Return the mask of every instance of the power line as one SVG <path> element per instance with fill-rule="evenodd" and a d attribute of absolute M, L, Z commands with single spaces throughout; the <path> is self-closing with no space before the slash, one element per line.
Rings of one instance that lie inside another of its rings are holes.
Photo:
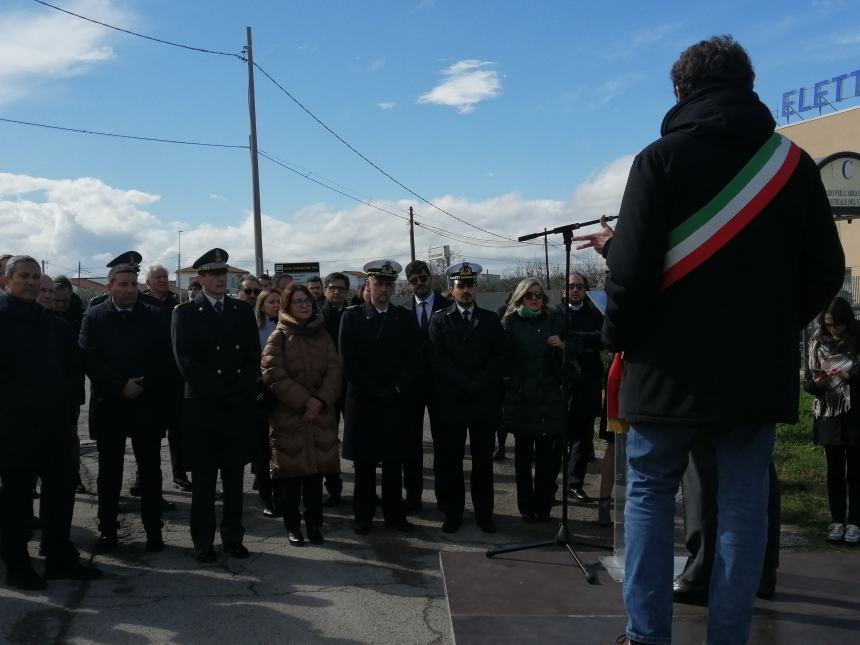
<path fill-rule="evenodd" d="M 210 54 L 234 57 L 244 61 L 245 59 L 242 54 L 213 50 L 191 46 L 162 39 L 146 35 L 96 20 L 73 12 L 59 7 L 42 0 L 32 0 L 35 2 L 44 6 L 80 19 L 110 29 L 158 43 L 193 51 Z"/>
<path fill-rule="evenodd" d="M 487 234 L 508 241 L 517 241 L 505 236 L 501 235 L 480 227 L 449 212 L 424 197 L 404 184 L 371 160 L 333 130 L 259 65 L 255 61 L 254 66 L 300 108 L 321 126 L 355 154 L 394 183 L 421 201 L 442 213 L 460 222 Z"/>
<path fill-rule="evenodd" d="M 0 117 L 0 122 L 4 122 L 35 127 L 77 133 L 108 137 L 125 139 L 193 146 L 222 148 L 243 149 L 247 150 L 249 146 L 182 140 L 131 135 L 84 129 L 72 128 L 40 123 L 18 120 Z"/>

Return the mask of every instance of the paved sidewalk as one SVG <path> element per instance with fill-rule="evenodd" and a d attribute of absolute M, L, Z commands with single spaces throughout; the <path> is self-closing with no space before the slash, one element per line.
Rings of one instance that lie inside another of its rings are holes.
<path fill-rule="evenodd" d="M 512 437 L 508 437 L 508 461 L 495 463 L 498 534 L 486 536 L 475 527 L 469 501 L 463 529 L 453 536 L 440 532 L 441 517 L 433 501 L 430 459 L 426 454 L 424 510 L 410 519 L 419 527 L 411 536 L 384 529 L 379 513 L 371 535 L 358 537 L 351 530 L 352 471 L 350 462 L 344 462 L 345 502 L 339 509 L 325 509 L 324 546 L 290 547 L 282 521 L 263 518 L 260 500 L 251 488 L 252 475 L 246 475 L 245 502 L 246 545 L 253 555 L 247 560 L 228 559 L 219 552 L 219 562 L 203 567 L 192 558 L 188 522 L 191 494 L 172 490 L 167 475 L 170 471 L 165 440 L 162 452 L 166 499 L 177 503 L 177 510 L 164 513 L 166 550 L 153 554 L 145 552 L 138 499 L 128 498 L 120 518 L 120 546 L 110 557 L 89 555 L 97 537 L 95 495 L 78 495 L 72 538 L 84 556 L 106 573 L 102 579 L 87 583 L 52 581 L 46 592 L 22 593 L 0 586 L 0 643 L 95 643 L 141 645 L 147 643 L 452 643 L 450 622 L 439 565 L 441 551 L 483 552 L 487 547 L 551 539 L 556 525 L 525 525 L 515 510 Z M 584 538 L 608 543 L 610 532 L 595 525 L 596 505 L 570 507 L 576 532 Z M 97 455 L 95 445 L 86 439 L 86 416 L 81 419 L 82 457 L 85 485 L 94 492 Z M 129 449 L 126 460 L 124 495 L 134 467 Z M 597 476 L 591 473 L 586 489 L 596 495 Z M 554 506 L 553 515 L 560 516 L 560 506 Z M 36 557 L 37 540 L 30 545 Z M 429 445 L 429 431 L 425 431 L 425 445 Z"/>

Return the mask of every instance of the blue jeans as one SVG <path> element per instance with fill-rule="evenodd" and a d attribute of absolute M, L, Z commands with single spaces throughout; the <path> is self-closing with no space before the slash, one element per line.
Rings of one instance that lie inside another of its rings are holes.
<path fill-rule="evenodd" d="M 625 510 L 625 568 L 624 599 L 628 617 L 627 634 L 632 640 L 655 645 L 669 645 L 671 641 L 675 499 L 693 441 L 699 432 L 711 437 L 716 454 L 718 482 L 718 513 L 717 544 L 709 591 L 708 645 L 746 644 L 751 623 L 756 591 L 762 569 L 767 531 L 768 468 L 773 446 L 775 424 L 740 424 L 721 429 L 681 428 L 645 424 L 631 427 L 627 441 L 628 469 L 627 500 Z"/>

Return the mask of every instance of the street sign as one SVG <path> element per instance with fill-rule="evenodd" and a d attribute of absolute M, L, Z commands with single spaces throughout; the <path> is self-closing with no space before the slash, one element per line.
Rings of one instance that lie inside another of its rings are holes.
<path fill-rule="evenodd" d="M 275 273 L 286 273 L 291 275 L 296 283 L 301 284 L 305 284 L 308 278 L 320 275 L 320 267 L 319 262 L 298 262 L 296 263 L 274 263 L 274 269 Z"/>

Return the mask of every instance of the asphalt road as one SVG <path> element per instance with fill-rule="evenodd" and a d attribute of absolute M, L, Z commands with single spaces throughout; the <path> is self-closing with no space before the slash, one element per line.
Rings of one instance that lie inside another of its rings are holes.
<path fill-rule="evenodd" d="M 441 644 L 453 641 L 439 561 L 441 551 L 483 551 L 490 547 L 552 539 L 556 525 L 525 525 L 516 512 L 513 470 L 513 437 L 508 437 L 508 460 L 495 463 L 497 535 L 485 535 L 475 527 L 469 499 L 463 528 L 453 536 L 440 532 L 441 516 L 435 509 L 429 454 L 425 454 L 424 510 L 411 516 L 418 530 L 408 535 L 385 529 L 379 512 L 371 535 L 357 536 L 351 530 L 352 468 L 344 461 L 345 501 L 339 508 L 325 509 L 324 546 L 290 547 L 282 521 L 262 517 L 260 500 L 251 488 L 252 474 L 247 473 L 245 491 L 245 544 L 253 554 L 246 561 L 229 558 L 216 546 L 219 562 L 204 566 L 193 560 L 188 523 L 191 494 L 172 490 L 166 440 L 162 449 L 165 497 L 178 505 L 176 510 L 164 513 L 166 550 L 153 554 L 144 551 L 144 535 L 139 516 L 139 500 L 128 497 L 121 510 L 120 547 L 108 556 L 90 554 L 97 537 L 96 496 L 78 494 L 72 538 L 86 559 L 105 572 L 103 578 L 91 582 L 51 581 L 45 592 L 19 592 L 0 585 L 0 643 L 144 644 L 149 643 L 342 643 Z M 597 528 L 595 505 L 570 505 L 575 533 L 582 538 L 607 543 L 610 530 Z M 81 418 L 82 472 L 87 489 L 95 491 L 97 447 L 86 438 L 86 417 Z M 126 460 L 124 495 L 134 467 L 129 445 Z M 35 539 L 30 546 L 37 570 L 42 568 Z M 596 495 L 597 477 L 591 473 L 585 489 Z M 552 515 L 559 518 L 562 507 L 555 505 Z M 425 446 L 429 446 L 429 432 L 425 427 Z"/>

